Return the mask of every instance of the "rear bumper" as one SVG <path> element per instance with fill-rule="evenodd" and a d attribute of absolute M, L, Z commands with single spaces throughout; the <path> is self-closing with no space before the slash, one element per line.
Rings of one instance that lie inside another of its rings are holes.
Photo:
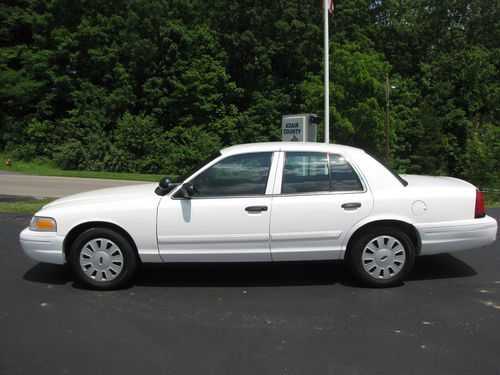
<path fill-rule="evenodd" d="M 432 223 L 416 224 L 415 226 L 419 233 L 421 240 L 421 248 L 420 255 L 428 255 L 465 250 L 487 246 L 495 241 L 497 236 L 497 223 L 495 219 L 488 216 L 483 217 L 485 218 L 460 221 Z"/>
<path fill-rule="evenodd" d="M 37 261 L 56 264 L 64 264 L 66 261 L 63 249 L 63 242 L 65 237 L 56 235 L 55 233 L 45 232 L 38 232 L 30 231 L 28 227 L 20 233 L 20 241 L 22 249 L 27 256 Z"/>

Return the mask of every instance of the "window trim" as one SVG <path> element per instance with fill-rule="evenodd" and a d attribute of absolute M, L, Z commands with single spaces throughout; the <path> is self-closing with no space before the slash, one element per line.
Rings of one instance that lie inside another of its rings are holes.
<path fill-rule="evenodd" d="M 346 155 L 341 152 L 317 151 L 281 151 L 282 157 L 280 157 L 280 162 L 278 166 L 282 173 L 278 173 L 280 180 L 275 183 L 276 190 L 273 195 L 278 196 L 299 196 L 322 195 L 354 194 L 362 194 L 368 192 L 368 186 L 364 177 L 364 176 L 356 165 Z M 284 179 L 286 156 L 287 153 L 295 153 L 293 152 L 314 153 L 323 153 L 327 155 L 329 179 L 330 179 L 330 190 L 332 186 L 330 160 L 330 155 L 334 154 L 342 156 L 355 172 L 362 186 L 362 190 L 325 191 L 319 191 L 299 193 L 283 193 L 282 190 Z"/>
<path fill-rule="evenodd" d="M 200 197 L 192 196 L 189 200 L 212 199 L 220 199 L 251 198 L 268 197 L 272 195 L 268 193 L 271 176 L 274 178 L 277 172 L 272 173 L 272 169 L 277 167 L 275 160 L 278 152 L 272 151 L 256 151 L 254 152 L 250 152 L 226 155 L 221 155 L 191 175 L 175 189 L 170 194 L 171 199 L 178 200 L 186 200 L 186 198 L 176 196 L 176 194 L 180 189 L 184 183 L 188 183 L 210 168 L 230 157 L 237 156 L 266 153 L 271 154 L 271 158 L 269 168 L 267 175 L 266 185 L 264 190 L 264 194 L 240 195 L 221 195 Z"/>

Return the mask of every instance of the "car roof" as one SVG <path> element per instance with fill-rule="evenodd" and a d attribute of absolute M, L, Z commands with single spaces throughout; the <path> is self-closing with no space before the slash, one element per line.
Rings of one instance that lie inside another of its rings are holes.
<path fill-rule="evenodd" d="M 228 147 L 221 150 L 221 155 L 228 156 L 234 154 L 260 152 L 287 151 L 298 151 L 321 152 L 328 152 L 332 153 L 339 152 L 345 152 L 349 153 L 351 152 L 358 153 L 360 152 L 365 153 L 361 149 L 349 146 L 337 144 L 332 144 L 309 142 L 265 142 L 261 143 L 253 143 L 237 145 Z"/>

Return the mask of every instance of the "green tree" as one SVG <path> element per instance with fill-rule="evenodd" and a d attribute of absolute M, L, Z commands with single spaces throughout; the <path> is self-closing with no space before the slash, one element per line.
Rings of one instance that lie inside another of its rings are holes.
<path fill-rule="evenodd" d="M 488 124 L 475 131 L 467 141 L 463 161 L 464 176 L 469 180 L 482 188 L 490 188 L 497 189 L 500 185 L 500 130 L 498 126 Z"/>
<path fill-rule="evenodd" d="M 331 124 L 331 139 L 336 142 L 349 144 L 364 148 L 379 156 L 383 155 L 384 142 L 374 143 L 374 139 L 385 139 L 385 118 L 383 101 L 385 101 L 384 86 L 384 81 L 390 67 L 383 59 L 382 55 L 372 50 L 363 50 L 359 45 L 352 43 L 342 45 L 338 44 L 333 44 L 334 56 L 330 69 L 331 81 L 331 104 L 330 108 Z M 304 110 L 310 109 L 321 114 L 324 93 L 322 77 L 318 75 L 312 75 L 300 85 L 300 89 L 304 99 Z"/>
<path fill-rule="evenodd" d="M 281 116 L 286 113 L 313 112 L 323 115 L 323 90 L 322 9 L 317 1 L 214 0 L 208 3 L 197 0 L 120 0 L 98 1 L 76 0 L 22 0 L 0 4 L 0 148 L 22 158 L 45 157 L 65 168 L 147 171 L 180 174 L 222 146 L 245 142 L 279 140 Z M 384 79 L 388 74 L 396 88 L 391 95 L 391 158 L 394 168 L 411 173 L 448 174 L 465 177 L 489 187 L 497 183 L 495 174 L 476 165 L 496 156 L 493 135 L 497 134 L 500 104 L 499 49 L 500 29 L 498 22 L 500 9 L 495 2 L 484 0 L 344 0 L 338 2 L 331 18 L 331 134 L 334 141 L 361 147 L 378 156 L 382 156 L 385 142 Z"/>

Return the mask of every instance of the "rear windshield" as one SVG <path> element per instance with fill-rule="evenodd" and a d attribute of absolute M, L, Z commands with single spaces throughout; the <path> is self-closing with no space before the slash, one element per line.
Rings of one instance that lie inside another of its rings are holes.
<path fill-rule="evenodd" d="M 406 187 L 408 185 L 408 181 L 407 181 L 399 175 L 396 171 L 391 168 L 387 166 L 381 161 L 376 157 L 370 154 L 367 155 L 371 156 L 371 157 L 376 160 L 393 175 L 402 185 Z"/>
<path fill-rule="evenodd" d="M 382 164 L 392 175 L 398 179 L 398 180 L 403 186 L 407 186 L 408 185 L 408 181 L 407 181 L 403 178 L 395 171 L 391 168 L 386 166 L 383 164 Z"/>

